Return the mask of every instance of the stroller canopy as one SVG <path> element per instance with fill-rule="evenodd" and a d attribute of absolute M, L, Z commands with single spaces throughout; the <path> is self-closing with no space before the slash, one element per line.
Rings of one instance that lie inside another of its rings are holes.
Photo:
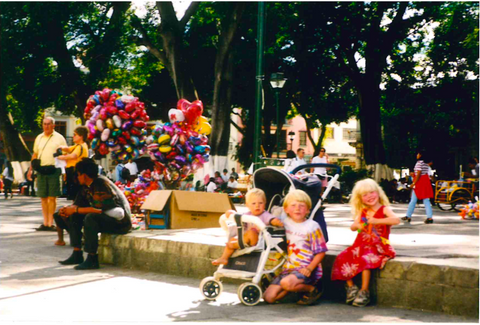
<path fill-rule="evenodd" d="M 267 207 L 274 195 L 278 194 L 284 197 L 289 191 L 292 186 L 295 187 L 292 178 L 285 171 L 267 167 L 265 168 L 261 168 L 255 171 L 253 175 L 253 187 L 262 189 L 266 193 Z"/>

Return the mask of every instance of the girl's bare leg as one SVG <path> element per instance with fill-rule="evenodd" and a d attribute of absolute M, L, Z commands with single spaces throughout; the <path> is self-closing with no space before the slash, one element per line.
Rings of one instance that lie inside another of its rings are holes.
<path fill-rule="evenodd" d="M 361 290 L 368 291 L 369 291 L 369 283 L 371 275 L 371 270 L 369 269 L 367 269 L 362 272 L 362 285 Z"/>

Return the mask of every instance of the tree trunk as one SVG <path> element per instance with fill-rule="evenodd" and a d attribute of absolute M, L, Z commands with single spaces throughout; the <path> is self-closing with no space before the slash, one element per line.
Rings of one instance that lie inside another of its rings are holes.
<path fill-rule="evenodd" d="M 321 132 L 317 143 L 315 144 L 314 145 L 314 153 L 313 155 L 314 157 L 318 155 L 323 145 L 324 137 L 325 139 L 327 125 L 323 123 L 322 123 L 320 128 Z"/>
<path fill-rule="evenodd" d="M 3 141 L 5 153 L 9 161 L 29 161 L 31 158 L 31 154 L 26 145 L 20 133 L 15 128 L 12 123 L 12 119 L 11 115 L 7 112 L 6 108 L 0 103 L 0 132 Z"/>
<path fill-rule="evenodd" d="M 230 127 L 231 99 L 233 75 L 233 54 L 231 51 L 231 45 L 245 8 L 246 3 L 235 3 L 231 16 L 226 18 L 223 22 L 222 31 L 220 36 L 215 65 L 215 72 L 214 90 L 212 104 L 212 128 L 213 132 L 210 136 L 211 156 L 227 156 L 229 147 Z"/>
<path fill-rule="evenodd" d="M 183 98 L 192 101 L 198 98 L 189 70 L 189 62 L 188 53 L 184 47 L 184 37 L 186 21 L 185 20 L 191 16 L 198 6 L 195 2 L 190 5 L 196 8 L 189 11 L 189 15 L 185 14 L 181 21 L 178 21 L 172 2 L 157 2 L 156 5 L 159 11 L 161 18 L 161 23 L 158 30 L 162 44 L 164 63 L 174 83 L 178 99 Z"/>
<path fill-rule="evenodd" d="M 383 144 L 381 128 L 380 101 L 380 92 L 378 88 L 379 83 L 365 83 L 365 85 L 358 88 L 358 92 L 360 105 L 359 115 L 362 141 L 364 146 L 364 155 L 366 165 L 381 164 L 385 164 L 386 162 L 385 150 Z"/>

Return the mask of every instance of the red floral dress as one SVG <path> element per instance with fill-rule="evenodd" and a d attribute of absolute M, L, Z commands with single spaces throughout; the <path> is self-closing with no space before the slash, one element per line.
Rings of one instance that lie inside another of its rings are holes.
<path fill-rule="evenodd" d="M 390 259 L 394 258 L 396 254 L 392 246 L 390 245 L 388 240 L 391 226 L 385 225 L 371 225 L 369 224 L 358 234 L 353 245 L 349 247 L 338 255 L 332 268 L 332 280 L 341 280 L 345 281 L 351 279 L 356 275 L 367 269 L 383 268 L 386 262 Z M 374 215 L 374 218 L 385 218 L 383 211 L 385 206 L 381 206 Z M 361 217 L 366 219 L 366 211 L 363 210 Z"/>

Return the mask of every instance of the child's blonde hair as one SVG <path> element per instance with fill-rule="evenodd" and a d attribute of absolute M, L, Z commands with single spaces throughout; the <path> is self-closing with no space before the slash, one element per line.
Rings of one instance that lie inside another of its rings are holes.
<path fill-rule="evenodd" d="M 352 195 L 349 203 L 352 207 L 352 213 L 354 218 L 360 214 L 362 210 L 367 207 L 363 203 L 362 199 L 362 195 L 363 195 L 369 192 L 376 191 L 379 195 L 379 203 L 384 206 L 390 205 L 388 198 L 382 188 L 378 185 L 376 181 L 369 179 L 364 179 L 357 182 L 356 183 L 352 191 Z"/>
<path fill-rule="evenodd" d="M 250 202 L 250 198 L 253 196 L 257 197 L 261 197 L 264 201 L 266 204 L 266 196 L 264 191 L 258 188 L 253 188 L 248 191 L 245 196 L 246 203 Z"/>
<path fill-rule="evenodd" d="M 296 201 L 301 202 L 306 204 L 309 210 L 311 209 L 312 203 L 310 198 L 304 191 L 300 190 L 294 190 L 290 192 L 289 192 L 285 198 L 284 201 L 283 206 L 284 210 L 288 205 L 290 205 L 292 201 Z"/>

